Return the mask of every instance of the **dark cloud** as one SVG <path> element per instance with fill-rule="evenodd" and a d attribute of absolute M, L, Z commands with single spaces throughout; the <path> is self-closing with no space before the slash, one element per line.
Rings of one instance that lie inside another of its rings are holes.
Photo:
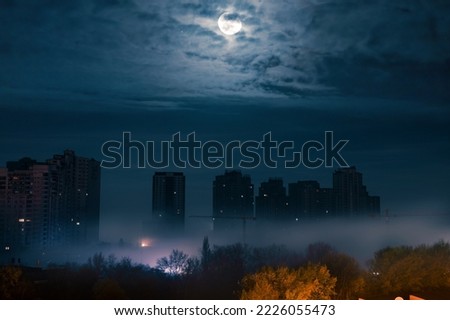
<path fill-rule="evenodd" d="M 450 55 L 449 6 L 446 1 L 398 1 L 394 4 L 385 0 L 368 2 L 354 1 L 286 1 L 280 6 L 278 2 L 240 1 L 231 2 L 215 1 L 180 1 L 176 3 L 164 1 L 102 1 L 69 2 L 53 1 L 27 6 L 11 2 L 0 14 L 5 27 L 0 31 L 3 41 L 0 49 L 1 65 L 7 69 L 0 79 L 10 87 L 19 88 L 74 90 L 83 86 L 105 94 L 110 90 L 121 91 L 131 90 L 126 84 L 132 84 L 136 94 L 145 91 L 197 95 L 199 90 L 213 94 L 240 93 L 243 97 L 268 93 L 299 95 L 335 92 L 354 95 L 418 96 L 423 97 L 429 89 L 433 97 L 448 98 L 443 83 L 448 81 Z M 221 13 L 227 10 L 237 12 L 244 24 L 243 31 L 234 38 L 222 36 L 215 22 Z"/>

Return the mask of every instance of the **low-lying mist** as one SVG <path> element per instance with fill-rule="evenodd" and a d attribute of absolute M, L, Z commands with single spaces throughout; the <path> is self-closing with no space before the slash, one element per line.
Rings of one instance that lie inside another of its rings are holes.
<path fill-rule="evenodd" d="M 101 253 L 105 256 L 112 255 L 119 259 L 126 257 L 137 263 L 154 266 L 159 258 L 169 255 L 173 249 L 178 249 L 191 256 L 199 256 L 203 238 L 207 236 L 211 245 L 225 245 L 239 242 L 252 247 L 264 247 L 274 245 L 281 245 L 298 252 L 303 252 L 309 244 L 320 242 L 327 243 L 339 251 L 347 254 L 358 260 L 363 267 L 375 252 L 389 246 L 431 244 L 441 240 L 450 243 L 450 218 L 446 216 L 397 216 L 395 217 L 369 217 L 335 218 L 316 220 L 300 219 L 291 223 L 264 222 L 256 220 L 236 221 L 233 231 L 213 232 L 199 232 L 164 238 L 148 236 L 138 239 L 132 243 L 125 242 L 112 244 L 106 243 L 81 247 L 77 246 L 55 248 L 46 250 L 30 250 L 21 253 L 13 252 L 2 255 L 0 264 L 19 264 L 29 266 L 46 267 L 52 264 L 77 263 L 84 263 L 96 253 Z"/>

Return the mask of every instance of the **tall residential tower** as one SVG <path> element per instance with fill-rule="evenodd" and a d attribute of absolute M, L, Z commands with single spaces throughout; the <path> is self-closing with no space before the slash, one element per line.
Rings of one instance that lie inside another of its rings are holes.
<path fill-rule="evenodd" d="M 239 219 L 246 219 L 254 216 L 254 191 L 250 176 L 248 175 L 244 175 L 238 171 L 226 171 L 224 175 L 217 176 L 213 182 L 213 208 L 214 230 L 223 231 L 234 229 L 237 225 L 241 225 Z"/>
<path fill-rule="evenodd" d="M 74 245 L 92 243 L 98 241 L 99 233 L 100 177 L 100 164 L 97 160 L 76 156 L 73 151 L 66 150 L 63 155 L 56 155 L 51 159 L 44 162 L 38 162 L 29 158 L 7 162 L 6 168 L 0 168 L 0 240 L 5 250 L 19 250 L 29 248 L 42 248 L 60 245 Z"/>
<path fill-rule="evenodd" d="M 167 235 L 180 232 L 184 232 L 185 224 L 185 177 L 183 173 L 179 172 L 155 172 L 153 178 L 152 211 L 152 225 L 153 233 L 160 235 Z"/>
<path fill-rule="evenodd" d="M 370 196 L 365 185 L 363 183 L 362 173 L 358 172 L 355 167 L 336 170 L 333 175 L 333 188 L 335 200 L 335 209 L 337 214 L 353 215 L 356 214 L 380 214 L 380 198 L 377 196 Z"/>

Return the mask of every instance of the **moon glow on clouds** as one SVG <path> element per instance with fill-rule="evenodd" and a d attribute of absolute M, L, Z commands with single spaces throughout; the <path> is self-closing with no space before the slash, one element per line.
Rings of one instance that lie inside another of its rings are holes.
<path fill-rule="evenodd" d="M 219 29 L 226 35 L 234 35 L 238 33 L 242 28 L 242 23 L 239 18 L 237 14 L 233 13 L 225 12 L 219 17 L 218 22 Z"/>

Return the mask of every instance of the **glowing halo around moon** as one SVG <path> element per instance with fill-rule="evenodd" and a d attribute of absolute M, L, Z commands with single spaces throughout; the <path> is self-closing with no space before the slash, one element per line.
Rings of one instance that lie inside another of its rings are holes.
<path fill-rule="evenodd" d="M 239 18 L 237 14 L 228 12 L 224 12 L 219 18 L 217 23 L 221 32 L 225 34 L 226 35 L 234 35 L 238 33 L 242 28 L 242 23 Z"/>

